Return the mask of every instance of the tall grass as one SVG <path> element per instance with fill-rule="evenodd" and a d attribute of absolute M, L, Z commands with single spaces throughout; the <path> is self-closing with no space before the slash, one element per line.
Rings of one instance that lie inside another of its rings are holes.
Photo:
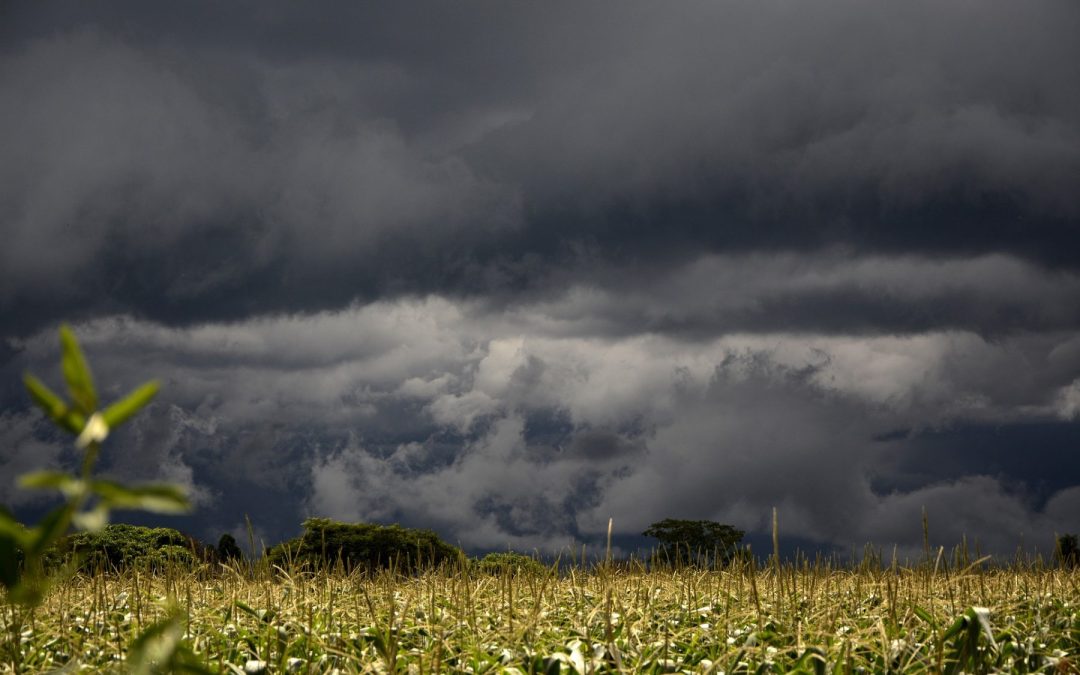
<path fill-rule="evenodd" d="M 1001 568 L 940 554 L 931 565 L 902 566 L 870 556 L 854 567 L 823 559 L 756 564 L 747 560 L 724 570 L 652 569 L 607 561 L 591 567 L 485 573 L 475 567 L 451 565 L 413 575 L 335 570 L 276 569 L 242 564 L 194 569 L 175 567 L 153 575 L 138 571 L 78 575 L 59 585 L 25 624 L 18 647 L 23 671 L 40 672 L 75 663 L 95 670 L 120 671 L 126 647 L 140 631 L 174 612 L 181 618 L 183 638 L 205 667 L 217 672 L 318 673 L 391 672 L 790 672 L 1076 672 L 1075 659 L 1080 649 L 1080 572 L 1022 560 Z"/>

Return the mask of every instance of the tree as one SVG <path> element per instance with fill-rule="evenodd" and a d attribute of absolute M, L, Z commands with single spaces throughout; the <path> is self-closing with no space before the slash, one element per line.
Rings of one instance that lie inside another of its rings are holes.
<path fill-rule="evenodd" d="M 432 530 L 402 528 L 397 525 L 385 526 L 367 523 L 343 523 L 324 518 L 308 518 L 303 524 L 305 532 L 301 537 L 278 544 L 266 553 L 270 564 L 284 567 L 293 564 L 307 565 L 316 569 L 333 567 L 340 563 L 347 571 L 355 568 L 372 569 L 392 567 L 400 571 L 409 571 L 437 566 L 442 563 L 455 561 L 463 554 L 458 548 L 441 541 Z"/>
<path fill-rule="evenodd" d="M 1060 567 L 1072 568 L 1077 567 L 1080 563 L 1080 542 L 1078 542 L 1078 536 L 1074 534 L 1066 534 L 1058 537 L 1057 542 L 1057 556 Z"/>
<path fill-rule="evenodd" d="M 682 560 L 689 563 L 697 561 L 717 565 L 729 562 L 737 550 L 737 546 L 746 532 L 727 525 L 705 520 L 679 520 L 669 518 L 652 524 L 642 534 L 658 539 L 662 549 L 670 561 Z"/>
<path fill-rule="evenodd" d="M 95 532 L 78 532 L 60 539 L 46 554 L 45 558 L 51 568 L 77 560 L 79 569 L 85 571 L 122 569 L 136 567 L 154 570 L 162 570 L 173 566 L 192 567 L 198 562 L 208 560 L 212 552 L 205 545 L 192 537 L 170 528 L 154 528 L 125 524 L 110 524 Z"/>
<path fill-rule="evenodd" d="M 234 560 L 243 561 L 243 554 L 235 539 L 231 534 L 226 533 L 221 536 L 217 545 L 217 555 L 219 561 L 227 563 Z"/>

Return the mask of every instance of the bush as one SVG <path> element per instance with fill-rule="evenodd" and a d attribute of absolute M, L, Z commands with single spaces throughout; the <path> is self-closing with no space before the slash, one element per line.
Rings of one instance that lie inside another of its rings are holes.
<path fill-rule="evenodd" d="M 284 567 L 291 564 L 323 569 L 341 565 L 347 570 L 361 568 L 370 570 L 392 567 L 402 571 L 412 571 L 452 561 L 463 555 L 460 549 L 444 542 L 431 530 L 405 528 L 395 525 L 386 526 L 365 523 L 353 524 L 339 522 L 324 518 L 309 518 L 303 522 L 305 531 L 302 536 L 274 546 L 267 553 L 267 559 L 270 564 Z"/>
<path fill-rule="evenodd" d="M 486 555 L 478 562 L 479 570 L 484 573 L 495 574 L 545 574 L 549 568 L 532 556 L 512 551 L 505 552 L 494 552 Z"/>
<path fill-rule="evenodd" d="M 201 561 L 208 560 L 212 555 L 211 550 L 196 539 L 170 528 L 153 528 L 122 524 L 111 524 L 96 532 L 81 532 L 63 538 L 53 548 L 49 556 L 50 562 L 63 564 L 77 557 L 79 569 L 89 571 L 101 569 L 116 570 L 137 567 L 160 571 L 170 565 L 178 565 L 189 568 Z"/>
<path fill-rule="evenodd" d="M 225 533 L 220 538 L 216 550 L 217 558 L 220 562 L 227 563 L 236 560 L 242 562 L 244 558 L 243 553 L 232 534 Z"/>
<path fill-rule="evenodd" d="M 1064 568 L 1075 568 L 1080 565 L 1080 546 L 1077 535 L 1073 534 L 1066 534 L 1058 537 L 1055 556 L 1059 565 Z"/>

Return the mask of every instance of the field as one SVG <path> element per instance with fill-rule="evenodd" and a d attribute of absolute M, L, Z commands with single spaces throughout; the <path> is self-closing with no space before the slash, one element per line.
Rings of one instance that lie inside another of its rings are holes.
<path fill-rule="evenodd" d="M 687 570 L 648 571 L 630 566 L 597 566 L 543 573 L 489 574 L 448 568 L 416 575 L 274 572 L 237 567 L 212 571 L 79 575 L 55 587 L 43 605 L 23 617 L 17 648 L 11 632 L 17 609 L 4 605 L 4 670 L 39 673 L 61 668 L 124 672 L 133 637 L 157 621 L 157 628 L 137 648 L 144 672 L 158 672 L 153 657 L 178 642 L 208 671 L 248 673 L 461 672 L 813 672 L 1075 672 L 1080 649 L 1080 572 L 1035 564 L 989 567 L 984 563 L 949 566 L 939 559 L 937 566 L 898 567 L 876 562 L 843 568 L 826 562 L 735 567 L 719 571 Z"/>

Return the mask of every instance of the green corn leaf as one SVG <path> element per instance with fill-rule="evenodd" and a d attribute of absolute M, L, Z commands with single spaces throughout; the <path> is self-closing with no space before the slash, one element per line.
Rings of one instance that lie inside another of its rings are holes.
<path fill-rule="evenodd" d="M 61 418 L 67 411 L 67 406 L 63 400 L 36 377 L 30 373 L 26 373 L 23 378 L 24 383 L 34 402 L 46 412 L 52 419 L 57 420 Z"/>
<path fill-rule="evenodd" d="M 91 488 L 110 508 L 125 509 L 135 509 L 161 513 L 182 513 L 190 510 L 190 503 L 180 488 L 166 484 L 155 484 L 132 487 L 125 486 L 115 482 L 106 480 L 96 480 L 91 483 Z"/>
<path fill-rule="evenodd" d="M 167 618 L 148 627 L 133 640 L 128 651 L 127 668 L 129 672 L 139 675 L 174 673 L 208 674 L 213 672 L 206 668 L 183 640 L 185 614 L 178 608 L 174 606 L 169 608 Z"/>
<path fill-rule="evenodd" d="M 108 407 L 101 415 L 110 429 L 114 428 L 123 423 L 151 401 L 160 388 L 159 382 L 155 380 L 145 383 L 133 391 L 124 398 Z"/>
<path fill-rule="evenodd" d="M 955 621 L 946 631 L 942 637 L 943 640 L 947 640 L 951 639 L 966 629 L 970 623 L 967 614 L 959 616 Z"/>
<path fill-rule="evenodd" d="M 914 614 L 919 618 L 933 627 L 936 627 L 936 622 L 930 613 L 926 610 L 916 605 L 913 609 Z"/>
<path fill-rule="evenodd" d="M 11 513 L 4 507 L 0 505 L 0 537 L 6 537 L 10 538 L 20 547 L 25 545 L 27 537 L 27 531 L 25 527 L 13 517 Z"/>
<path fill-rule="evenodd" d="M 73 401 L 84 414 L 88 415 L 97 409 L 97 398 L 92 376 L 84 355 L 71 329 L 66 325 L 61 325 L 60 332 L 62 351 L 62 368 Z"/>
<path fill-rule="evenodd" d="M 85 426 L 88 418 L 77 410 L 69 408 L 65 414 L 56 420 L 58 424 L 73 434 L 77 436 L 81 433 Z"/>
<path fill-rule="evenodd" d="M 55 489 L 61 491 L 65 496 L 70 497 L 81 494 L 85 489 L 84 482 L 68 474 L 62 472 L 45 470 L 27 473 L 20 476 L 18 482 L 21 487 L 32 489 Z"/>
<path fill-rule="evenodd" d="M 276 616 L 276 612 L 273 610 L 256 610 L 249 605 L 241 601 L 236 601 L 234 606 L 238 609 L 264 623 L 271 623 Z"/>
<path fill-rule="evenodd" d="M 21 555 L 19 549 L 25 546 L 26 529 L 4 507 L 0 506 L 0 585 L 11 591 L 18 583 L 21 576 Z"/>
<path fill-rule="evenodd" d="M 127 653 L 127 666 L 130 672 L 145 675 L 153 673 L 172 673 L 177 650 L 180 646 L 180 640 L 184 635 L 184 617 L 177 608 L 171 608 L 166 618 L 149 626 L 134 639 Z"/>
<path fill-rule="evenodd" d="M 37 525 L 28 531 L 26 541 L 27 545 L 26 549 L 27 557 L 37 558 L 53 543 L 66 533 L 73 515 L 73 509 L 71 504 L 63 504 L 49 512 Z"/>
<path fill-rule="evenodd" d="M 20 578 L 20 564 L 17 543 L 14 538 L 3 533 L 0 533 L 0 585 L 9 590 L 15 587 Z"/>

